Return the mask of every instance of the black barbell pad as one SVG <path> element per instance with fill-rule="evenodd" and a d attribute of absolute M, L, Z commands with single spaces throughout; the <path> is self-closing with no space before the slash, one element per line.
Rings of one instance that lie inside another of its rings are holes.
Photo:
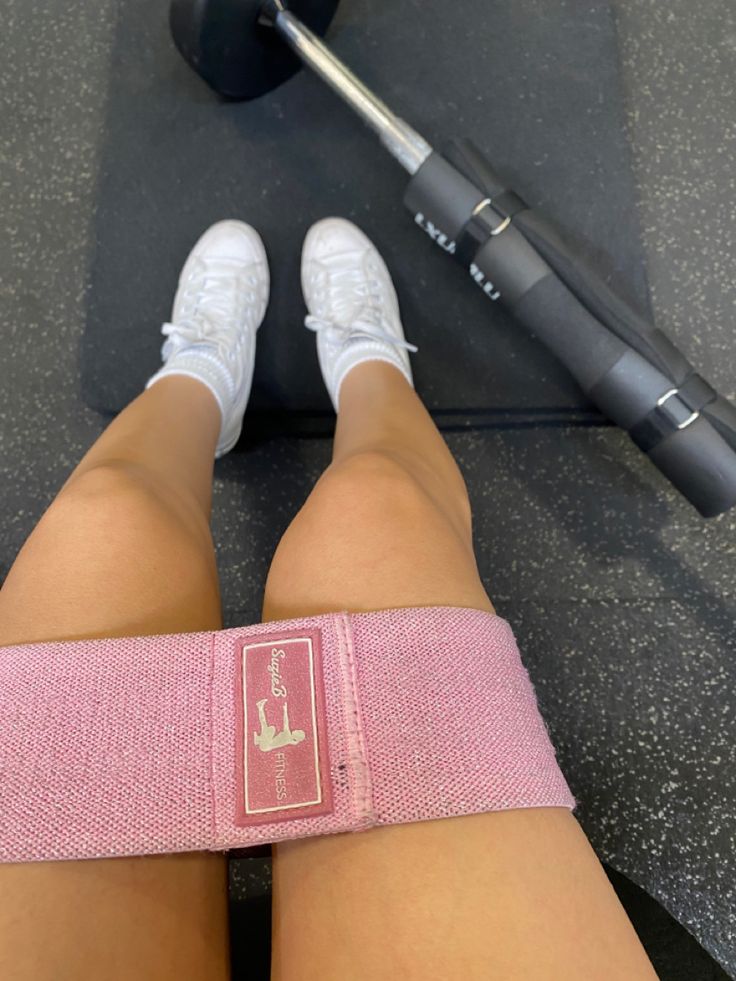
<path fill-rule="evenodd" d="M 554 273 L 550 272 L 540 279 L 515 303 L 510 305 L 510 311 L 532 334 L 554 353 L 575 378 L 586 393 L 620 360 L 627 350 L 625 344 L 591 316 Z"/>
<path fill-rule="evenodd" d="M 713 426 L 730 446 L 736 451 L 736 406 L 721 395 L 716 392 L 716 398 L 704 406 L 703 413 Z"/>
<path fill-rule="evenodd" d="M 427 231 L 426 222 L 441 232 L 448 244 L 454 242 L 478 205 L 484 200 L 485 195 L 438 153 L 433 152 L 412 177 L 406 189 L 404 199 L 405 206 L 417 217 L 422 216 Z"/>
<path fill-rule="evenodd" d="M 601 374 L 593 385 L 587 389 L 587 393 L 606 415 L 630 433 L 655 409 L 658 400 L 674 386 L 669 378 L 632 348 L 625 348 L 625 353 L 606 372 Z"/>
<path fill-rule="evenodd" d="M 694 411 L 700 411 L 716 399 L 718 394 L 714 388 L 703 378 L 698 373 L 692 373 L 683 383 L 678 386 L 678 395 L 689 408 Z"/>
<path fill-rule="evenodd" d="M 662 441 L 648 453 L 649 458 L 680 492 L 692 503 L 704 518 L 714 517 L 736 506 L 736 453 L 702 414 L 687 428 L 676 431 Z"/>
<path fill-rule="evenodd" d="M 698 410 L 692 410 L 677 394 L 673 394 L 664 401 L 656 406 L 641 420 L 629 430 L 629 434 L 634 442 L 642 451 L 649 453 L 665 439 L 682 428 L 686 427 Z"/>
<path fill-rule="evenodd" d="M 666 337 L 636 312 L 607 286 L 579 253 L 567 243 L 558 230 L 547 218 L 528 206 L 518 194 L 509 188 L 508 182 L 498 173 L 479 148 L 468 138 L 449 141 L 442 150 L 445 158 L 489 197 L 495 210 L 501 215 L 512 217 L 516 226 L 535 249 L 593 316 L 645 357 L 675 382 L 682 381 L 693 369 L 682 355 Z"/>
<path fill-rule="evenodd" d="M 501 216 L 495 215 L 494 222 L 498 229 L 503 227 L 499 234 L 492 235 L 488 232 L 482 245 L 476 249 L 473 260 L 475 265 L 493 286 L 506 306 L 513 310 L 520 300 L 541 281 L 551 277 L 556 278 L 546 263 L 520 233 L 510 224 L 504 228 Z M 472 224 L 463 229 L 463 240 L 472 241 L 469 234 Z M 568 297 L 574 305 L 579 306 L 569 292 Z"/>
<path fill-rule="evenodd" d="M 513 217 L 523 211 L 528 209 L 528 205 L 493 168 L 477 146 L 469 138 L 451 140 L 444 145 L 442 156 L 491 200 L 493 208 L 502 218 Z"/>
<path fill-rule="evenodd" d="M 258 23 L 264 0 L 172 0 L 169 17 L 171 33 L 177 48 L 188 63 L 219 95 L 233 99 L 250 100 L 269 92 L 291 78 L 301 68 L 301 62 L 272 27 Z M 290 0 L 285 6 L 318 36 L 324 35 L 336 12 L 339 0 Z"/>

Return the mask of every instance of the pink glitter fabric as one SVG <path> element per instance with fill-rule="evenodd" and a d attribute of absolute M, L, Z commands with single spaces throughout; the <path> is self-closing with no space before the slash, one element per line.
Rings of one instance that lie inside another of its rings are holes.
<path fill-rule="evenodd" d="M 359 615 L 337 614 L 204 633 L 34 644 L 0 648 L 0 860 L 16 862 L 226 849 L 259 843 L 514 808 L 574 807 L 508 624 L 496 616 L 465 608 L 396 609 Z"/>

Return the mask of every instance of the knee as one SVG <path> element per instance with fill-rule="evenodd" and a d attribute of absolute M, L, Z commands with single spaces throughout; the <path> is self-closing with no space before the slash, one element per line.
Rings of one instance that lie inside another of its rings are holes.
<path fill-rule="evenodd" d="M 420 484 L 408 469 L 392 456 L 378 451 L 364 451 L 350 456 L 330 466 L 323 475 L 316 488 L 320 501 L 332 514 L 343 513 L 349 514 L 369 509 L 376 518 L 389 516 L 392 512 L 415 513 L 426 508 L 428 502 Z"/>
<path fill-rule="evenodd" d="M 265 619 L 280 619 L 342 609 L 357 611 L 401 606 L 446 605 L 487 607 L 488 602 L 478 577 L 468 528 L 456 526 L 461 519 L 448 517 L 420 477 L 395 456 L 381 452 L 361 452 L 328 467 L 305 505 L 284 535 L 276 551 L 267 580 L 264 610 Z"/>
<path fill-rule="evenodd" d="M 209 534 L 208 523 L 197 507 L 174 488 L 165 487 L 146 469 L 128 461 L 111 460 L 73 475 L 62 489 L 54 506 L 61 520 L 74 519 L 84 524 L 90 523 L 105 528 L 108 534 L 113 535 L 118 531 L 129 534 L 133 528 L 139 534 L 146 529 L 150 532 L 165 528 L 168 536 L 199 539 L 205 529 Z"/>
<path fill-rule="evenodd" d="M 463 538 L 469 537 L 471 522 L 470 506 L 464 485 L 446 487 L 433 478 L 431 471 L 426 472 L 391 453 L 370 450 L 354 454 L 330 466 L 317 485 L 315 497 L 317 502 L 333 520 L 339 515 L 345 515 L 350 520 L 360 520 L 368 516 L 372 523 L 397 521 L 406 526 L 419 525 L 430 527 L 438 521 L 448 521 Z"/>
<path fill-rule="evenodd" d="M 157 506 L 157 494 L 151 480 L 143 469 L 126 461 L 113 460 L 83 470 L 71 476 L 58 495 L 57 502 L 68 510 L 73 508 L 80 511 L 117 513 L 121 520 L 127 515 Z"/>
<path fill-rule="evenodd" d="M 209 530 L 183 514 L 147 476 L 124 463 L 113 462 L 79 471 L 67 482 L 19 554 L 3 589 L 10 581 L 14 607 L 21 612 L 10 623 L 20 634 L 36 636 L 111 636 L 207 629 L 221 623 L 216 567 Z"/>

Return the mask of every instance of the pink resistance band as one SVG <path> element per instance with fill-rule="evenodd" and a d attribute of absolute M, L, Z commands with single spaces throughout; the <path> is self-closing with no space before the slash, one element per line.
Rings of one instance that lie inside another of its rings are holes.
<path fill-rule="evenodd" d="M 514 808 L 574 807 L 507 622 L 493 615 L 465 609 L 425 608 L 352 615 L 338 614 L 203 633 L 20 645 L 0 649 L 0 860 L 16 862 L 239 848 L 259 843 Z"/>

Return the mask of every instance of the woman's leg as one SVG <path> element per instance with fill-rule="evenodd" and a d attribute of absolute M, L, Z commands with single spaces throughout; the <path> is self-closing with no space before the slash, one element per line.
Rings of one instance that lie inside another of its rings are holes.
<path fill-rule="evenodd" d="M 239 221 L 217 222 L 198 239 L 183 268 L 169 323 L 164 326 L 163 366 L 149 382 L 146 391 L 116 419 L 79 464 L 19 554 L 0 592 L 0 647 L 40 641 L 217 630 L 221 625 L 219 587 L 209 523 L 213 461 L 237 442 L 251 386 L 257 330 L 264 317 L 270 288 L 265 248 L 255 229 Z M 229 976 L 226 863 L 222 855 L 194 854 L 145 858 L 0 866 L 0 977 L 9 981 L 81 979 L 204 979 L 212 981 Z"/>
<path fill-rule="evenodd" d="M 636 936 L 575 818 L 563 809 L 531 809 L 459 818 L 281 844 L 275 848 L 274 977 L 277 981 L 351 981 L 380 978 L 429 979 L 564 979 L 568 981 L 656 978 Z M 470 510 L 463 481 L 451 455 L 417 396 L 399 371 L 378 361 L 355 366 L 342 384 L 333 462 L 281 541 L 267 582 L 264 619 L 295 617 L 336 610 L 364 611 L 394 607 L 445 605 L 493 609 L 479 578 L 472 548 Z"/>
<path fill-rule="evenodd" d="M 87 638 L 217 629 L 221 626 L 219 591 L 209 521 L 212 470 L 221 417 L 217 402 L 206 387 L 189 377 L 162 378 L 119 415 L 79 464 L 20 552 L 0 592 L 0 646 L 56 639 Z M 219 855 L 191 854 L 144 858 L 0 866 L 0 977 L 9 981 L 81 981 L 85 979 L 216 979 L 228 977 L 227 894 L 225 859 Z"/>

